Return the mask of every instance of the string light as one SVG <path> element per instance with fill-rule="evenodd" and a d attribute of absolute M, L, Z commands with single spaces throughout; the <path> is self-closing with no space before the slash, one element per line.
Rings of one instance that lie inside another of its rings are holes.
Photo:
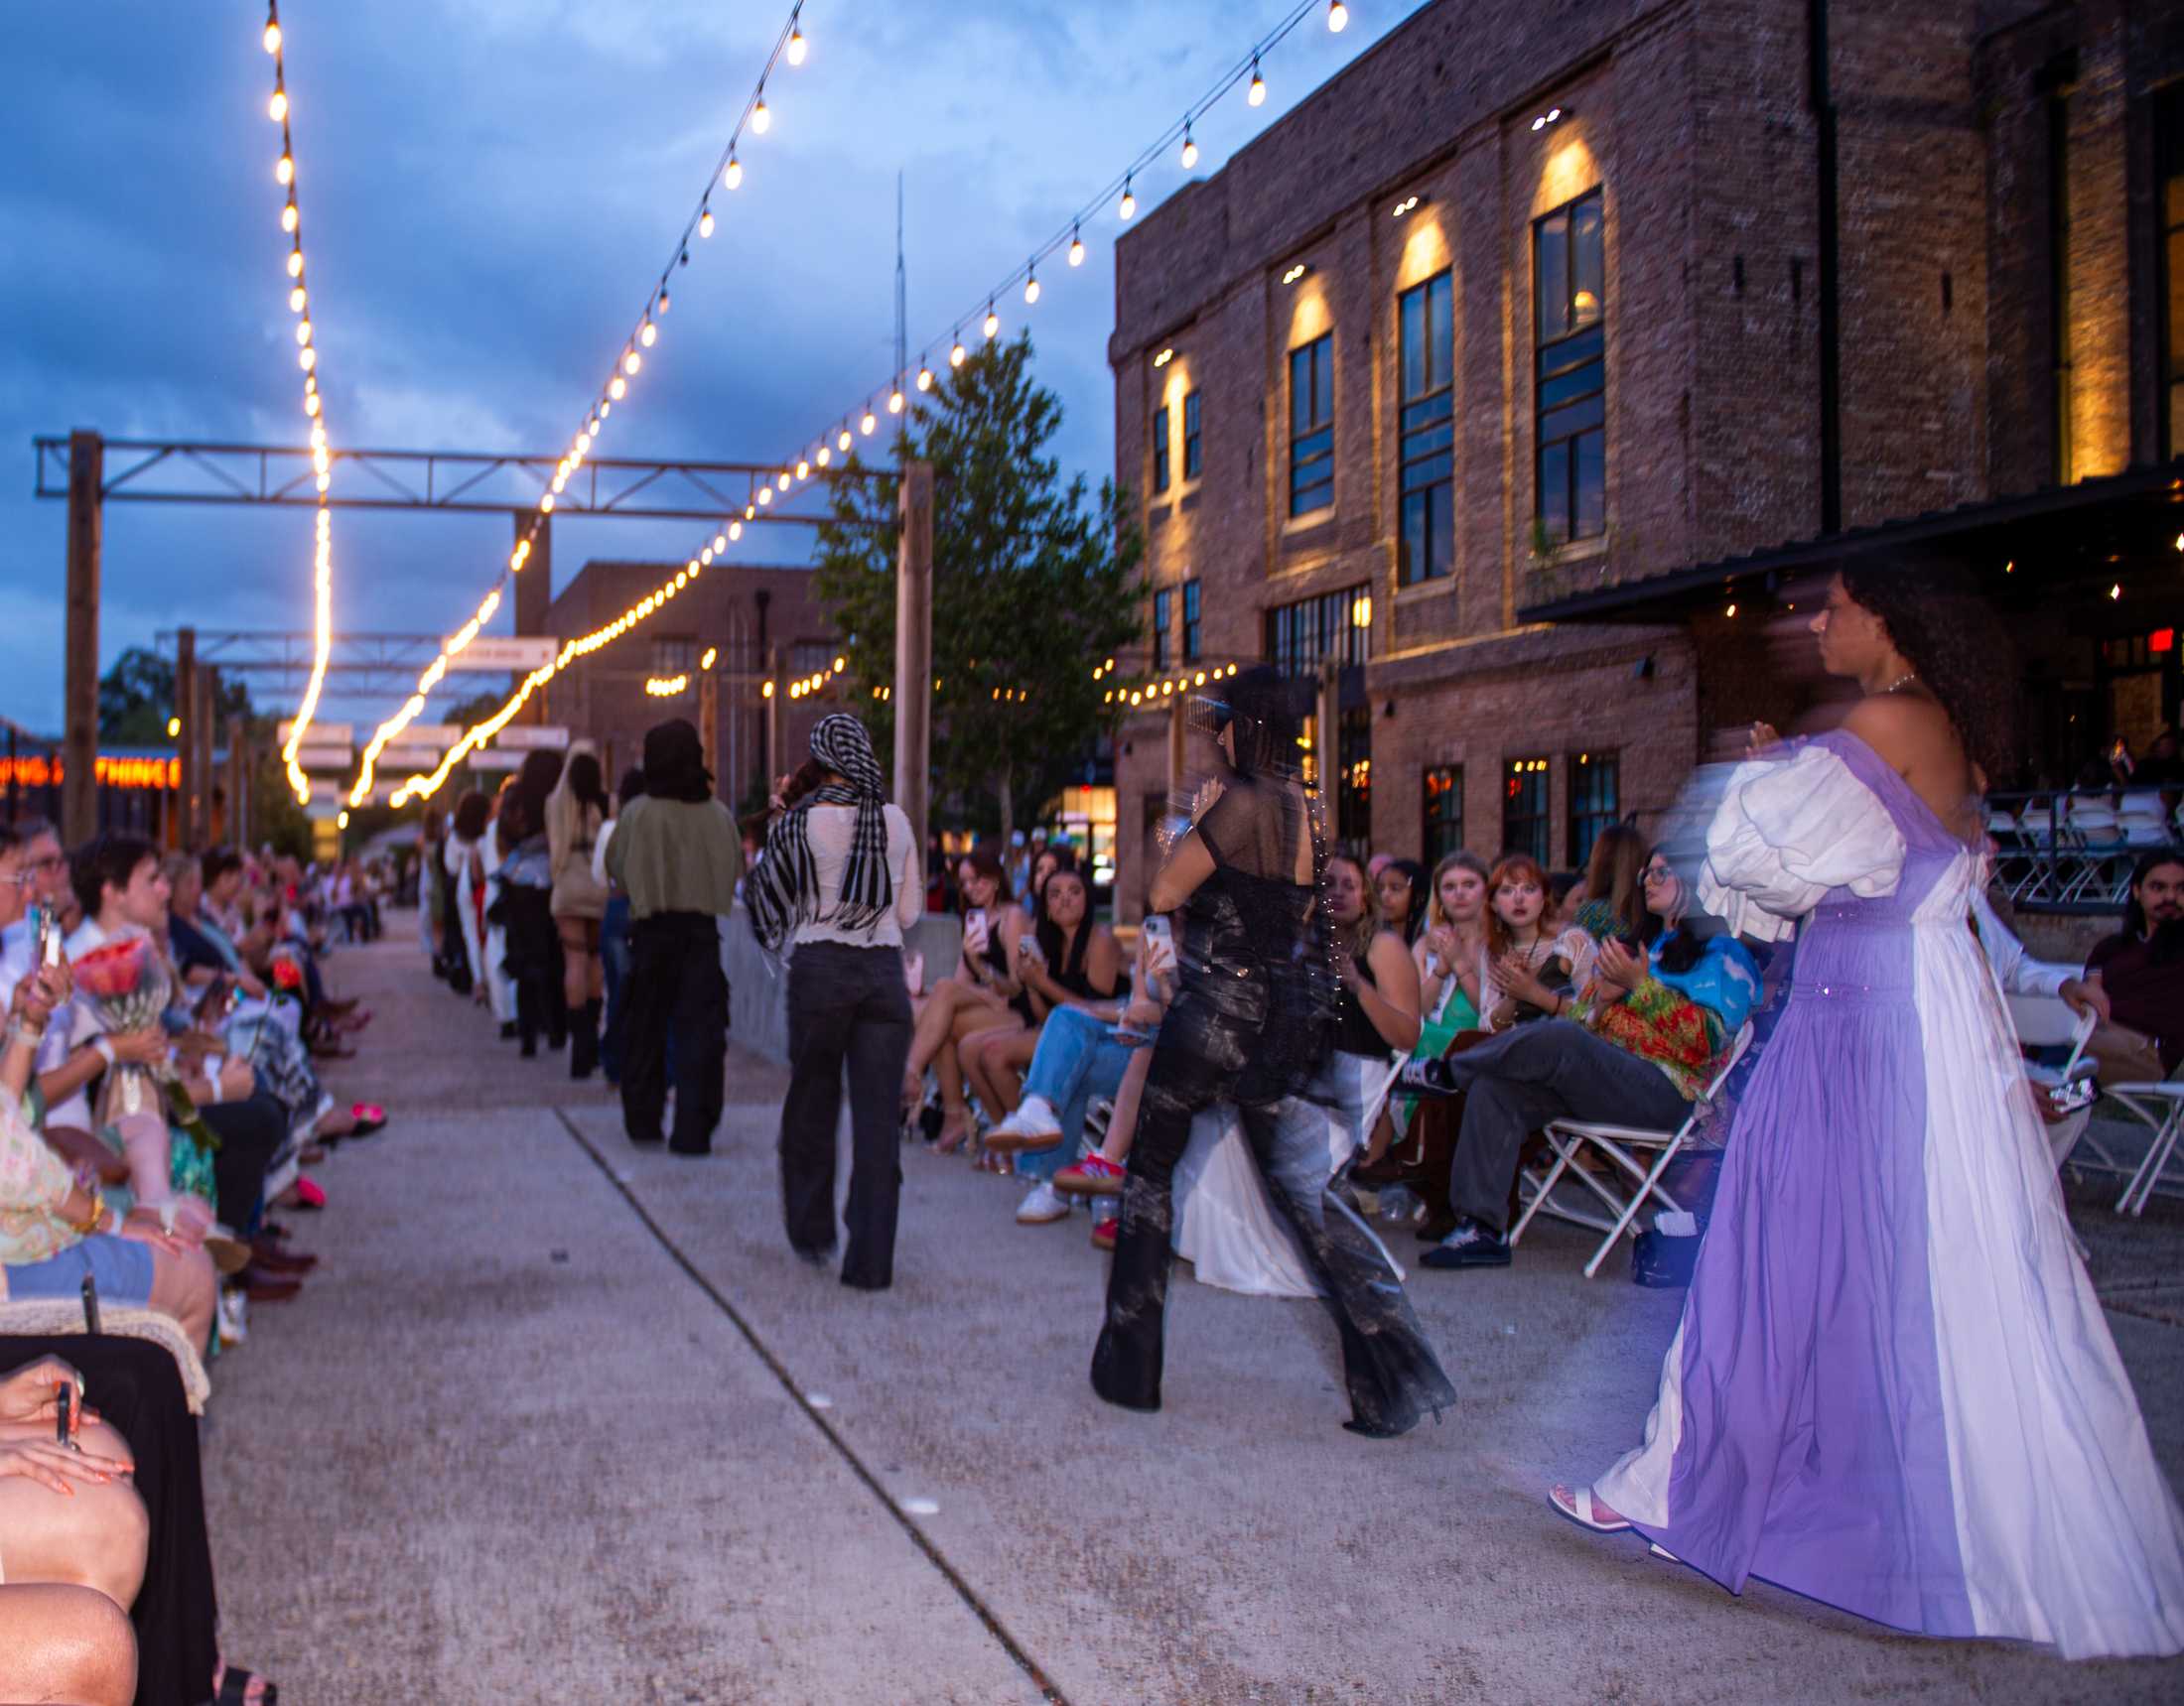
<path fill-rule="evenodd" d="M 1118 209 L 1121 219 L 1127 221 L 1134 217 L 1138 205 L 1133 187 L 1134 173 L 1127 176 Z"/>
<path fill-rule="evenodd" d="M 1068 264 L 1072 267 L 1078 267 L 1083 264 L 1086 253 L 1085 246 L 1081 238 L 1081 228 L 1073 224 L 1071 241 L 1068 253 Z"/>
<path fill-rule="evenodd" d="M 874 432 L 877 424 L 875 415 L 869 399 L 860 422 L 860 430 L 864 435 L 869 436 Z"/>
<path fill-rule="evenodd" d="M 967 357 L 967 351 L 961 340 L 960 328 L 955 334 L 949 358 L 951 367 L 960 368 Z"/>
<path fill-rule="evenodd" d="M 1040 290 L 1034 271 L 1027 267 L 1027 272 L 1024 295 L 1026 305 L 1033 305 L 1038 301 Z"/>
<path fill-rule="evenodd" d="M 891 390 L 887 404 L 888 412 L 893 415 L 900 415 L 903 411 L 906 402 L 898 384 Z"/>
<path fill-rule="evenodd" d="M 917 389 L 921 392 L 930 392 L 936 379 L 932 370 L 921 356 L 921 363 L 916 380 Z"/>
<path fill-rule="evenodd" d="M 1000 320 L 992 300 L 990 300 L 982 327 L 985 337 L 990 340 L 996 336 L 1000 328 Z"/>
<path fill-rule="evenodd" d="M 1195 168 L 1200 157 L 1200 152 L 1194 140 L 1189 122 L 1186 118 L 1184 128 L 1180 156 L 1181 165 L 1185 171 Z"/>
<path fill-rule="evenodd" d="M 1254 107 L 1259 107 L 1265 103 L 1268 91 L 1266 82 L 1262 73 L 1258 55 L 1254 53 L 1252 65 L 1252 76 L 1247 95 L 1248 104 Z"/>
<path fill-rule="evenodd" d="M 1330 33 L 1340 34 L 1345 28 L 1348 21 L 1348 10 L 1343 0 L 1330 0 L 1327 15 L 1327 27 Z"/>
<path fill-rule="evenodd" d="M 725 147 L 647 301 L 633 336 L 625 341 L 596 402 L 586 410 L 582 448 L 572 442 L 570 458 L 578 459 L 589 453 L 614 403 L 623 401 L 642 364 L 639 347 L 652 348 L 658 334 L 654 320 L 668 311 L 670 297 L 666 281 L 675 266 L 689 264 L 690 230 L 710 238 L 717 221 L 709 200 L 716 179 L 733 192 L 744 178 L 737 148 L 746 129 L 759 135 L 769 127 L 771 115 L 765 101 L 766 79 L 780 60 L 801 63 L 809 48 L 800 28 L 801 0 L 795 0 L 755 80 L 751 100 L 728 138 Z M 386 745 L 425 710 L 424 696 L 443 679 L 452 662 L 476 637 L 481 616 L 476 616 L 449 639 L 419 678 L 418 689 L 395 715 L 379 725 L 364 749 L 352 802 L 359 803 L 370 794 L 376 761 Z M 530 529 L 478 608 L 487 614 L 498 606 L 507 578 L 520 571 L 529 544 L 552 512 L 554 492 L 543 493 Z"/>

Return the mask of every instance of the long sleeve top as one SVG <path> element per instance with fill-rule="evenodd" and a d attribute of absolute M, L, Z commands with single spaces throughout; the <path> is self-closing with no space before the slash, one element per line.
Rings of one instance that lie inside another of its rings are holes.
<path fill-rule="evenodd" d="M 729 810 L 717 800 L 685 802 L 647 796 L 631 801 L 617 819 L 606 853 L 606 872 L 629 894 L 632 918 L 641 919 L 668 912 L 710 913 L 726 917 L 734 908 L 736 886 L 744 871 L 741 836 Z"/>

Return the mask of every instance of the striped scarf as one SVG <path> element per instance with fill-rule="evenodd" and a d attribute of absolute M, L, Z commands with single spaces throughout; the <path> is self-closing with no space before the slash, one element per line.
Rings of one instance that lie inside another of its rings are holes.
<path fill-rule="evenodd" d="M 862 932 L 879 923 L 895 901 L 887 864 L 883 778 L 867 731 L 854 717 L 837 712 L 822 719 L 811 732 L 809 753 L 822 767 L 848 780 L 825 784 L 794 804 L 771 828 L 759 862 L 746 888 L 755 933 L 766 948 L 778 951 L 799 920 L 819 921 L 819 882 L 808 840 L 807 811 L 813 805 L 852 805 L 856 812 L 851 849 L 844 868 L 839 898 L 830 922 L 849 932 Z"/>

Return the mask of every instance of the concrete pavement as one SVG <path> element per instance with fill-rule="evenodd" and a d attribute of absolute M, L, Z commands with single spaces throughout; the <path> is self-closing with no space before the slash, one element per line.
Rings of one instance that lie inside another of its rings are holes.
<path fill-rule="evenodd" d="M 1637 1436 L 1681 1297 L 1581 1275 L 1583 1236 L 1543 1224 L 1508 1272 L 1413 1275 L 1413 1293 L 1463 1398 L 1445 1423 L 1385 1444 L 1344 1434 L 1332 1335 L 1314 1306 L 1174 1285 L 1164 1411 L 1136 1417 L 1099 1404 L 1085 1380 L 1105 1271 L 1083 1217 L 1029 1230 L 1013 1224 L 1017 1188 L 921 1150 L 909 1152 L 896 1289 L 868 1297 L 793 1259 L 780 1239 L 772 1140 L 784 1076 L 747 1054 L 731 1056 L 729 1114 L 710 1161 L 633 1152 L 605 1092 L 569 1086 L 560 1060 L 520 1063 L 485 1018 L 431 982 L 402 919 L 386 943 L 338 956 L 334 979 L 379 1012 L 341 1087 L 391 1104 L 394 1124 L 319 1169 L 333 1206 L 295 1229 L 328 1259 L 298 1303 L 257 1311 L 250 1345 L 219 1364 L 205 1451 L 228 1652 L 279 1677 L 289 1701 L 1338 1701 L 2159 1700 L 2184 1695 L 2184 1663 L 2068 1665 L 2033 1650 L 1900 1638 L 1763 1586 L 1735 1599 L 1629 1539 L 1588 1536 L 1547 1510 L 1546 1483 L 1594 1473 Z M 2184 1472 L 2184 1213 L 2159 1201 L 2140 1224 L 2077 1208 L 2163 1463 Z"/>

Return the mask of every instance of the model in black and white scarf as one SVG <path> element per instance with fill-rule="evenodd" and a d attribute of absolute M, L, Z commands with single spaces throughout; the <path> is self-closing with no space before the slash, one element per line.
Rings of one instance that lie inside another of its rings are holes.
<path fill-rule="evenodd" d="M 756 936 L 768 950 L 779 950 L 799 920 L 818 921 L 819 883 L 808 841 L 807 814 L 812 805 L 847 805 L 856 808 L 853 838 L 832 922 L 847 931 L 863 931 L 878 923 L 894 903 L 892 880 L 887 866 L 884 780 L 868 733 L 855 717 L 838 712 L 820 719 L 809 739 L 810 756 L 831 777 L 790 806 L 770 829 L 761 857 L 747 886 L 746 894 Z"/>

